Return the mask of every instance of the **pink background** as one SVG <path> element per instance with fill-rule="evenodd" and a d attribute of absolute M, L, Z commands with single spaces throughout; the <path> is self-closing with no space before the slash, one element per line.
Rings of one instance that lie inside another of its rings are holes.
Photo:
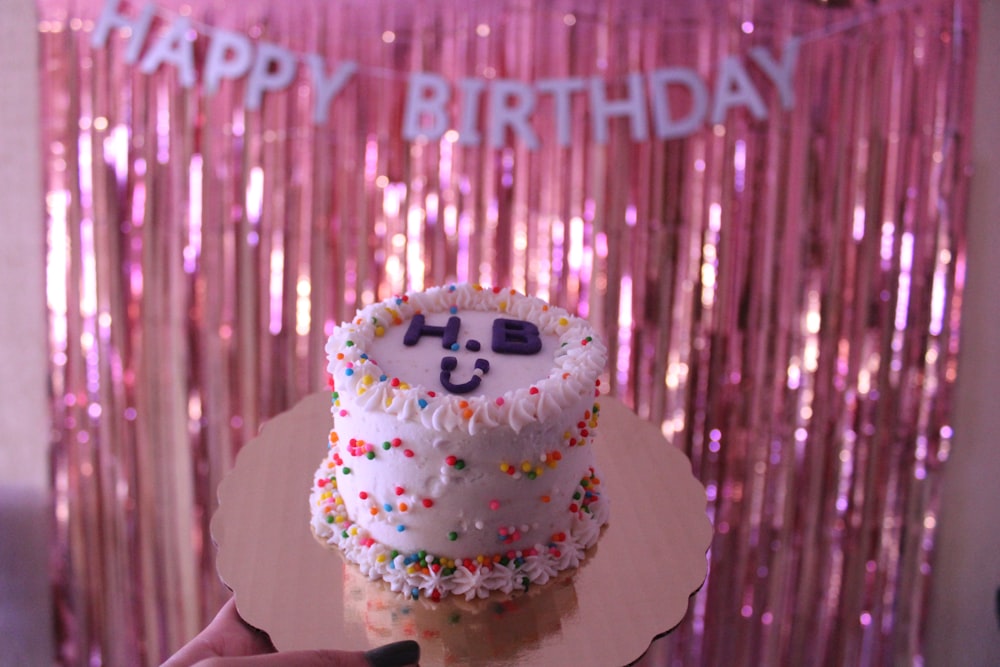
<path fill-rule="evenodd" d="M 963 664 L 1000 664 L 993 596 L 1000 581 L 1000 513 L 995 499 L 996 479 L 1000 478 L 1000 451 L 993 445 L 1000 422 L 995 403 L 1000 366 L 995 350 L 1000 314 L 994 299 L 1000 287 L 1000 265 L 993 254 L 1000 249 L 1000 169 L 995 149 L 1000 141 L 993 119 L 1000 116 L 1000 93 L 989 69 L 1000 60 L 1000 8 L 987 0 L 982 3 L 982 31 L 974 160 L 976 169 L 969 226 L 969 270 L 965 303 L 962 356 L 955 421 L 957 428 L 953 455 L 947 469 L 927 658 L 930 664 L 942 664 L 948 655 L 961 655 Z M 0 364 L 5 369 L 0 398 L 6 440 L 0 460 L 0 504 L 26 506 L 45 504 L 48 428 L 45 401 L 43 282 L 41 188 L 37 163 L 37 108 L 32 98 L 35 81 L 33 2 L 18 0 L 5 4 L 0 29 L 0 182 L 7 184 L 0 195 L 6 237 L 0 267 L 6 289 L 0 337 Z M 46 651 L 46 615 L 44 558 L 30 558 L 32 568 L 23 572 L 6 534 L 0 560 L 0 580 L 17 594 L 0 596 L 5 607 L 0 614 L 1 643 L 0 661 L 18 657 L 20 651 Z M 44 595 L 36 596 L 21 589 L 32 580 L 22 574 L 34 573 Z M 31 621 L 31 613 L 41 613 L 42 621 Z M 18 606 L 18 600 L 32 601 L 29 606 Z"/>

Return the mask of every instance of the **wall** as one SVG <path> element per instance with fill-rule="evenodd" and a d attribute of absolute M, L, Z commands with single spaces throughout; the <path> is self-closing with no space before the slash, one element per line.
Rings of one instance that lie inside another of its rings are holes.
<path fill-rule="evenodd" d="M 1000 270 L 1000 169 L 1000 125 L 1000 82 L 994 70 L 1000 59 L 1000 4 L 994 0 L 981 0 L 981 36 L 979 46 L 973 156 L 974 166 L 969 227 L 967 284 L 963 308 L 962 341 L 954 423 L 955 435 L 953 454 L 946 467 L 931 610 L 926 664 L 979 666 L 1000 665 L 1000 531 L 1000 447 L 996 446 L 1000 427 Z"/>
<path fill-rule="evenodd" d="M 48 427 L 45 382 L 44 238 L 38 129 L 37 73 L 33 5 L 32 0 L 16 0 L 4 3 L 0 13 L 0 222 L 3 240 L 0 244 L 0 419 L 3 441 L 0 445 L 0 666 L 51 664 L 51 633 L 47 551 L 49 510 L 47 460 Z"/>

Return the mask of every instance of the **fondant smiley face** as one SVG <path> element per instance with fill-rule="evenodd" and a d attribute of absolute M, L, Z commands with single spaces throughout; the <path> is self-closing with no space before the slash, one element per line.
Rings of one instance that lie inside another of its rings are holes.
<path fill-rule="evenodd" d="M 543 342 L 538 327 L 529 321 L 506 318 L 495 318 L 492 325 L 491 340 L 491 351 L 501 355 L 536 355 L 543 349 Z M 444 326 L 429 325 L 424 314 L 415 314 L 411 320 L 403 339 L 403 345 L 410 347 L 416 346 L 423 337 L 439 337 L 443 349 L 456 352 L 463 347 L 458 339 L 461 328 L 461 318 L 456 315 L 451 315 Z M 470 378 L 463 382 L 453 381 L 452 373 L 458 370 L 459 362 L 455 356 L 447 355 L 441 359 L 440 383 L 445 390 L 453 394 L 465 394 L 476 390 L 490 369 L 490 360 L 480 357 L 476 358 Z M 478 353 L 482 345 L 477 339 L 469 338 L 464 345 L 467 350 Z"/>

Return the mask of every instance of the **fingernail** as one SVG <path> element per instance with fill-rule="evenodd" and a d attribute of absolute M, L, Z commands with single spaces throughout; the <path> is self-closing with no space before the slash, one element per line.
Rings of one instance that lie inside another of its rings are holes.
<path fill-rule="evenodd" d="M 420 645 L 414 640 L 404 640 L 385 645 L 365 652 L 365 657 L 372 667 L 402 667 L 406 665 L 414 665 L 418 663 L 420 658 Z"/>

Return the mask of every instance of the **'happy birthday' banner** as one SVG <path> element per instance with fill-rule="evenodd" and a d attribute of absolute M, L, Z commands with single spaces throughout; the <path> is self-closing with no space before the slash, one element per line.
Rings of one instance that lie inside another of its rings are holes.
<path fill-rule="evenodd" d="M 587 104 L 591 139 L 600 145 L 608 142 L 610 121 L 621 118 L 628 123 L 632 141 L 665 140 L 687 137 L 706 125 L 722 124 L 731 110 L 744 107 L 757 121 L 769 118 L 768 100 L 776 100 L 782 110 L 791 110 L 796 102 L 793 83 L 801 40 L 794 37 L 786 40 L 777 56 L 765 47 L 752 47 L 747 55 L 727 55 L 719 62 L 713 78 L 707 78 L 691 67 L 674 66 L 627 74 L 624 81 L 624 95 L 612 94 L 604 77 L 558 77 L 529 81 L 502 78 L 466 77 L 454 82 L 435 72 L 415 71 L 408 76 L 400 136 L 405 140 L 439 140 L 448 130 L 456 132 L 459 145 L 478 146 L 485 140 L 492 146 L 504 146 L 509 133 L 531 150 L 537 150 L 541 141 L 531 119 L 540 101 L 548 97 L 553 106 L 558 145 L 569 146 L 573 105 Z M 124 61 L 150 75 L 162 67 L 173 67 L 183 88 L 201 86 L 206 97 L 216 93 L 224 81 L 244 80 L 246 110 L 259 110 L 266 94 L 290 87 L 304 65 L 313 95 L 312 121 L 319 125 L 329 121 L 331 103 L 363 69 L 355 60 L 342 60 L 332 67 L 317 53 L 300 54 L 278 45 L 224 29 L 193 24 L 187 16 L 167 14 L 148 2 L 136 17 L 123 14 L 120 0 L 107 0 L 92 34 L 91 46 L 102 49 L 115 29 L 128 31 Z M 687 97 L 683 111 L 671 105 L 671 90 Z M 153 23 L 160 16 L 168 23 L 163 31 L 153 35 Z M 195 49 L 198 40 L 205 40 L 204 49 Z"/>

